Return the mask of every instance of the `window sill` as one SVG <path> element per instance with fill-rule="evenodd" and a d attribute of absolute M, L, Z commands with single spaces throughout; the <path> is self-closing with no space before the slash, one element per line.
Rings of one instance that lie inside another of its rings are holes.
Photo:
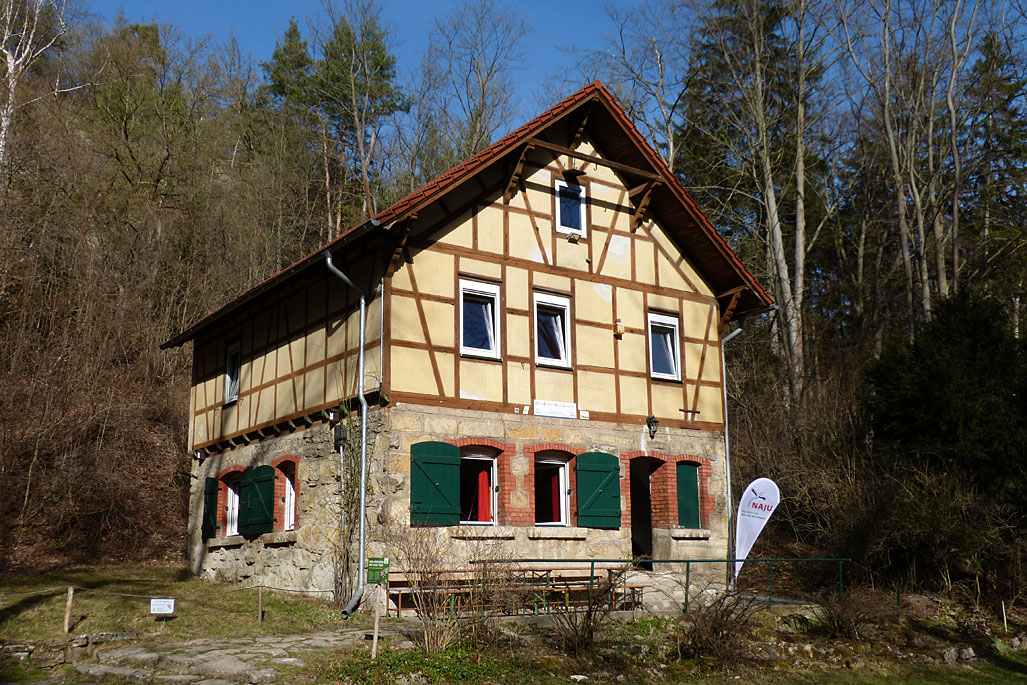
<path fill-rule="evenodd" d="M 586 540 L 587 530 L 559 525 L 553 526 L 538 526 L 528 529 L 528 538 L 534 540 L 542 539 L 549 540 Z"/>
<path fill-rule="evenodd" d="M 511 540 L 515 539 L 515 534 L 512 528 L 505 526 L 501 527 L 487 524 L 479 525 L 462 524 L 462 525 L 451 528 L 450 537 L 454 539 L 469 540 Z"/>
<path fill-rule="evenodd" d="M 550 370 L 567 371 L 573 371 L 572 365 L 563 363 L 557 361 L 549 361 L 536 359 L 536 366 Z"/>
<path fill-rule="evenodd" d="M 503 360 L 501 356 L 491 355 L 486 352 L 477 352 L 470 350 L 461 350 L 460 356 L 464 359 L 468 359 L 476 361 L 483 361 L 502 362 Z"/>
<path fill-rule="evenodd" d="M 659 382 L 681 385 L 683 382 L 680 378 L 656 376 L 651 374 L 650 378 L 654 381 Z"/>
<path fill-rule="evenodd" d="M 212 538 L 207 541 L 207 549 L 213 549 L 235 547 L 241 546 L 245 542 L 245 538 L 241 535 L 233 535 L 231 536 L 216 538 Z"/>
<path fill-rule="evenodd" d="M 675 540 L 708 540 L 711 536 L 710 529 L 671 528 L 670 531 L 671 538 Z"/>
<path fill-rule="evenodd" d="M 224 537 L 207 539 L 206 544 L 208 550 L 223 548 L 229 548 L 240 547 L 248 540 L 252 541 L 259 540 L 266 545 L 282 545 L 295 543 L 297 539 L 297 531 L 294 529 L 287 531 L 276 531 L 269 533 L 262 534 L 252 538 L 248 538 L 242 535 L 235 535 Z"/>
<path fill-rule="evenodd" d="M 286 531 L 276 531 L 261 535 L 259 539 L 266 545 L 282 545 L 295 543 L 297 539 L 297 534 L 295 529 Z"/>

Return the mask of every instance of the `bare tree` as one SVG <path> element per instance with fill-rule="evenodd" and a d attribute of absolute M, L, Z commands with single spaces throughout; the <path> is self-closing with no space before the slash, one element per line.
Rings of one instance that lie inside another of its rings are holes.
<path fill-rule="evenodd" d="M 56 43 L 66 30 L 64 18 L 65 0 L 3 0 L 0 6 L 0 52 L 4 59 L 6 70 L 4 82 L 6 92 L 0 100 L 0 175 L 6 168 L 8 140 L 16 104 L 17 87 L 33 63 Z"/>
<path fill-rule="evenodd" d="M 515 93 L 512 76 L 519 63 L 523 46 L 529 31 L 526 21 L 517 12 L 501 10 L 495 0 L 462 0 L 447 17 L 436 21 L 430 38 L 429 59 L 437 64 L 442 72 L 444 87 L 440 111 L 444 112 L 451 137 L 455 142 L 457 157 L 462 159 L 487 146 L 510 121 L 516 110 Z"/>

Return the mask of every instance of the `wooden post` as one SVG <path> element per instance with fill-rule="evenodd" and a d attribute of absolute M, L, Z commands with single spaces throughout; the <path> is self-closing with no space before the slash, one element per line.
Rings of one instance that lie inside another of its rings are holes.
<path fill-rule="evenodd" d="M 70 585 L 67 589 L 67 594 L 66 607 L 64 615 L 63 630 L 65 634 L 69 633 L 70 627 L 70 621 L 73 602 L 74 588 Z"/>
<path fill-rule="evenodd" d="M 263 586 L 258 587 L 258 623 L 261 623 L 263 618 Z"/>
<path fill-rule="evenodd" d="M 374 605 L 375 609 L 374 622 L 374 627 L 372 645 L 371 656 L 372 660 L 376 659 L 378 643 L 379 633 L 380 607 L 381 601 L 379 589 L 381 585 L 377 583 L 376 587 Z"/>
<path fill-rule="evenodd" d="M 1004 633 L 1008 633 L 1007 617 L 1004 599 L 1001 604 L 1002 608 L 1003 623 L 1004 629 Z"/>

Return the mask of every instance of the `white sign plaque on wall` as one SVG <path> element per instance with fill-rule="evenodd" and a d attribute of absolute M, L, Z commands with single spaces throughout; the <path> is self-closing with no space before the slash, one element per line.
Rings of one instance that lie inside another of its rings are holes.
<path fill-rule="evenodd" d="M 540 400 L 535 399 L 534 402 L 533 414 L 537 416 L 541 416 L 557 418 L 569 418 L 574 419 L 578 418 L 576 404 L 572 402 L 563 402 Z"/>

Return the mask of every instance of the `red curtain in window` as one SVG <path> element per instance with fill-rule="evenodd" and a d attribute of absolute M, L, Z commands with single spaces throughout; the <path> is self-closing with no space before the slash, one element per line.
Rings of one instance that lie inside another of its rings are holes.
<path fill-rule="evenodd" d="M 491 521 L 491 491 L 489 479 L 490 474 L 488 469 L 484 469 L 479 472 L 478 485 L 478 521 Z"/>
<path fill-rule="evenodd" d="M 560 485 L 559 470 L 555 468 L 551 479 L 552 521 L 557 522 L 561 520 L 560 494 Z"/>

